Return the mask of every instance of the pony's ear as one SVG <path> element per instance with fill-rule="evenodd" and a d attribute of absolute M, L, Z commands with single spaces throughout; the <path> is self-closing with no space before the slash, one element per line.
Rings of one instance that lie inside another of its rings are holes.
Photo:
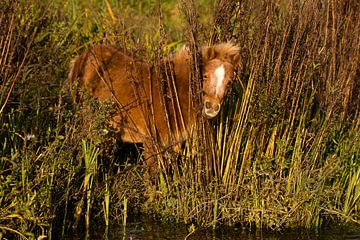
<path fill-rule="evenodd" d="M 215 58 L 216 58 L 216 53 L 214 48 L 212 47 L 205 47 L 203 51 L 203 61 L 206 62 L 211 60 Z"/>
<path fill-rule="evenodd" d="M 228 55 L 228 60 L 231 62 L 234 67 L 238 67 L 238 66 L 240 62 L 240 57 L 241 57 L 239 52 L 238 52 L 234 54 L 233 54 L 229 56 Z"/>

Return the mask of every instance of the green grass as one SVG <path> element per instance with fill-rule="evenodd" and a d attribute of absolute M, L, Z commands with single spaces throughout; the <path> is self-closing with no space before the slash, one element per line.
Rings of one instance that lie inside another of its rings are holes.
<path fill-rule="evenodd" d="M 359 223 L 360 175 L 360 47 L 360 6 L 356 1 L 333 1 L 322 5 L 316 1 L 298 3 L 278 0 L 274 2 L 242 1 L 240 5 L 232 1 L 225 1 L 219 6 L 200 1 L 193 5 L 187 1 L 181 1 L 179 7 L 175 1 L 161 2 L 161 19 L 159 15 L 158 1 L 91 1 L 87 3 L 75 0 L 46 2 L 38 0 L 26 1 L 6 1 L 0 4 L 0 55 L 0 238 L 34 239 L 66 232 L 72 228 L 97 222 L 107 225 L 114 221 L 125 223 L 128 215 L 135 213 L 152 214 L 165 221 L 175 221 L 191 224 L 190 232 L 199 227 L 216 227 L 222 224 L 274 229 L 295 228 L 319 228 L 327 222 Z M 145 169 L 136 149 L 128 151 L 114 140 L 113 133 L 103 135 L 107 117 L 111 114 L 111 106 L 102 106 L 88 98 L 86 106 L 72 106 L 66 78 L 70 60 L 83 49 L 101 42 L 124 46 L 146 59 L 158 61 L 155 57 L 158 50 L 166 51 L 185 42 L 193 46 L 228 40 L 238 43 L 241 48 L 242 58 L 237 80 L 220 116 L 216 121 L 199 123 L 192 139 L 187 142 L 178 162 L 170 152 L 163 157 L 159 156 L 161 172 L 147 199 L 143 194 L 149 187 L 144 180 Z"/>

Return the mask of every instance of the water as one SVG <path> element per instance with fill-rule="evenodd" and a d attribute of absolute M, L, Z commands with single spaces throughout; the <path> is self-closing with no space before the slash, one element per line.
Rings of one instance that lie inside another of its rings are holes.
<path fill-rule="evenodd" d="M 87 238 L 84 232 L 78 232 L 70 234 L 66 239 L 70 240 L 71 239 L 100 239 L 123 240 L 135 240 L 139 239 L 154 240 L 175 240 L 179 239 L 200 240 L 214 240 L 221 239 L 228 240 L 232 239 L 247 240 L 349 240 L 360 239 L 360 226 L 343 228 L 335 227 L 330 227 L 317 232 L 302 230 L 278 232 L 264 231 L 242 231 L 238 229 L 225 227 L 217 229 L 216 231 L 210 230 L 199 230 L 189 236 L 187 226 L 179 224 L 167 224 L 154 221 L 154 220 L 141 218 L 141 220 L 133 220 L 127 224 L 126 228 L 120 225 L 111 226 L 106 233 L 105 227 L 98 226 Z"/>

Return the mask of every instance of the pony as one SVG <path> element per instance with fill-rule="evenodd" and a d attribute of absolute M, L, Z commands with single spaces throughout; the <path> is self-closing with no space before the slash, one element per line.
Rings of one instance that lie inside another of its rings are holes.
<path fill-rule="evenodd" d="M 143 156 L 149 169 L 153 169 L 154 161 L 154 141 L 165 149 L 171 147 L 178 146 L 188 138 L 191 130 L 197 122 L 199 115 L 209 119 L 215 118 L 221 110 L 221 106 L 228 92 L 229 85 L 235 78 L 235 73 L 240 61 L 240 48 L 232 43 L 220 43 L 215 45 L 201 47 L 199 53 L 201 60 L 201 87 L 200 107 L 194 107 L 195 96 L 192 92 L 192 82 L 198 78 L 192 76 L 191 51 L 186 46 L 177 52 L 164 58 L 156 65 L 131 56 L 124 48 L 107 45 L 97 45 L 86 50 L 72 60 L 69 75 L 69 80 L 74 101 L 81 97 L 82 93 L 86 93 L 101 102 L 109 101 L 115 103 L 116 108 L 115 113 L 110 120 L 110 124 L 116 131 L 123 142 L 142 143 L 144 147 Z"/>

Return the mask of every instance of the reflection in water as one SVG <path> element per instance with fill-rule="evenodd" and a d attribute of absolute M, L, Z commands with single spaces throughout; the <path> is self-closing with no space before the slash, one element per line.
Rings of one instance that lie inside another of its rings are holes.
<path fill-rule="evenodd" d="M 280 232 L 260 231 L 244 231 L 234 228 L 225 227 L 217 229 L 216 231 L 210 230 L 199 230 L 188 236 L 188 230 L 187 226 L 180 224 L 170 224 L 160 223 L 150 219 L 142 218 L 139 220 L 129 221 L 125 229 L 122 225 L 112 226 L 106 232 L 105 228 L 98 226 L 87 238 L 85 233 L 74 233 L 68 236 L 66 239 L 98 239 L 121 240 L 135 240 L 139 239 L 152 240 L 175 240 L 179 239 L 200 240 L 214 240 L 221 239 L 228 240 L 232 239 L 247 240 L 341 240 L 360 239 L 360 227 L 345 228 L 347 229 L 333 228 L 325 229 L 319 232 L 301 230 Z"/>

